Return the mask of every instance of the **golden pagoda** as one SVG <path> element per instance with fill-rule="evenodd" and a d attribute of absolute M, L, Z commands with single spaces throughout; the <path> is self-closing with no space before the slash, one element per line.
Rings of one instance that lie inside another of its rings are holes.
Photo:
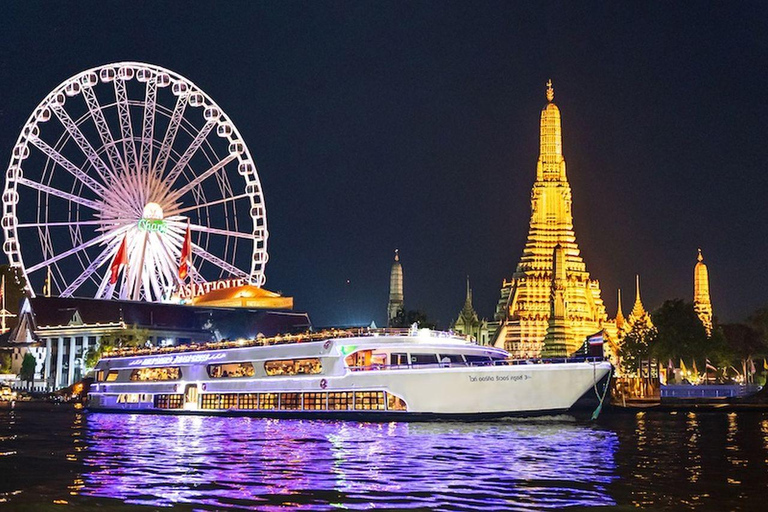
<path fill-rule="evenodd" d="M 649 313 L 645 309 L 642 303 L 640 292 L 640 286 L 639 275 L 636 275 L 636 296 L 632 311 L 630 313 L 623 327 L 625 332 L 631 331 L 634 325 L 640 323 L 640 325 L 644 325 L 648 328 L 652 328 L 653 324 Z"/>
<path fill-rule="evenodd" d="M 615 319 L 615 321 L 617 332 L 621 332 L 623 329 L 625 323 L 625 319 L 623 315 L 622 309 L 621 296 L 621 289 L 618 289 L 617 300 L 617 313 Z"/>
<path fill-rule="evenodd" d="M 712 322 L 713 312 L 709 292 L 709 283 L 707 266 L 703 262 L 703 258 L 700 247 L 698 250 L 697 263 L 694 268 L 694 308 L 705 328 L 709 337 L 712 331 Z"/>
<path fill-rule="evenodd" d="M 560 111 L 554 102 L 554 91 L 550 80 L 547 84 L 547 104 L 542 110 L 540 124 L 540 150 L 536 176 L 531 195 L 531 214 L 528 238 L 522 256 L 511 279 L 503 282 L 495 317 L 497 327 L 493 344 L 511 352 L 514 357 L 537 357 L 541 355 L 552 309 L 553 256 L 556 245 L 561 247 L 564 261 L 563 269 L 562 292 L 565 310 L 564 320 L 567 333 L 567 350 L 569 354 L 579 348 L 587 337 L 609 326 L 597 279 L 592 280 L 580 255 L 573 227 L 571 190 L 566 175 L 566 165 L 563 155 Z"/>

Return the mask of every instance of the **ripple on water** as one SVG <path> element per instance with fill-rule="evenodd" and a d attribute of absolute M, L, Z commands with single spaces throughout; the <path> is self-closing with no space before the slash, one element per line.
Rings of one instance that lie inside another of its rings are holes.
<path fill-rule="evenodd" d="M 708 509 L 749 510 L 762 503 L 768 454 L 768 414 L 717 415 L 648 413 L 640 415 L 604 415 L 598 423 L 579 422 L 568 416 L 478 423 L 373 423 L 202 417 L 189 417 L 63 413 L 49 414 L 18 411 L 0 415 L 0 501 L 5 508 L 38 510 L 57 502 L 83 507 L 134 505 L 214 510 L 223 509 L 407 509 L 412 508 L 528 510 L 615 505 L 675 510 L 683 505 Z"/>
<path fill-rule="evenodd" d="M 374 424 L 370 423 L 234 418 L 109 415 L 94 414 L 87 417 L 86 434 L 88 449 L 84 459 L 87 469 L 80 492 L 88 496 L 118 498 L 130 503 L 165 506 L 181 503 L 196 503 L 214 507 L 239 507 L 245 504 L 267 508 L 285 506 L 304 508 L 380 508 L 444 507 L 453 508 L 543 508 L 569 505 L 602 505 L 614 503 L 604 487 L 613 480 L 613 454 L 617 443 L 615 434 L 560 418 L 528 422 L 519 420 L 491 423 Z"/>

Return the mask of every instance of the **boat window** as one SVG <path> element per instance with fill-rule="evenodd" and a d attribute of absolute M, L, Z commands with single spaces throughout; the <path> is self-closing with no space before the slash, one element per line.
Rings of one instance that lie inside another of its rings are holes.
<path fill-rule="evenodd" d="M 181 372 L 180 367 L 152 367 L 148 368 L 135 369 L 131 372 L 130 381 L 153 381 L 176 380 L 181 377 Z"/>
<path fill-rule="evenodd" d="M 391 365 L 396 366 L 408 366 L 408 357 L 406 353 L 391 353 Z"/>
<path fill-rule="evenodd" d="M 436 364 L 438 361 L 436 354 L 415 354 L 411 353 L 410 356 L 410 360 L 411 364 L 419 365 L 424 364 Z"/>
<path fill-rule="evenodd" d="M 258 393 L 246 393 L 239 396 L 238 409 L 258 409 Z"/>
<path fill-rule="evenodd" d="M 119 394 L 117 399 L 117 403 L 139 403 L 140 399 L 140 395 L 135 393 L 131 393 L 127 394 Z"/>
<path fill-rule="evenodd" d="M 206 410 L 244 409 L 249 410 L 292 410 L 323 411 L 358 410 L 377 411 L 391 410 L 402 411 L 408 410 L 404 399 L 383 391 L 357 391 L 325 392 L 319 391 L 300 393 L 295 392 L 279 393 L 206 393 L 200 394 L 200 408 Z M 163 394 L 154 396 L 155 408 L 166 409 L 177 409 L 183 407 L 183 394 Z M 118 397 L 119 403 L 133 403 L 151 400 L 152 395 L 123 394 Z"/>
<path fill-rule="evenodd" d="M 119 374 L 120 373 L 116 370 L 110 370 L 106 378 L 107 383 L 108 382 L 112 382 L 116 381 Z"/>
<path fill-rule="evenodd" d="M 321 392 L 312 392 L 308 393 L 303 393 L 303 410 L 322 410 L 326 409 L 326 397 L 327 393 Z"/>
<path fill-rule="evenodd" d="M 280 404 L 279 408 L 282 410 L 294 410 L 301 409 L 301 395 L 298 393 L 280 393 Z"/>
<path fill-rule="evenodd" d="M 182 408 L 183 400 L 183 394 L 159 394 L 154 396 L 154 404 L 155 408 L 164 409 L 178 409 Z"/>
<path fill-rule="evenodd" d="M 240 363 L 219 364 L 209 365 L 207 367 L 209 376 L 213 378 L 229 378 L 252 377 L 255 375 L 253 364 L 249 362 L 242 362 Z"/>
<path fill-rule="evenodd" d="M 278 400 L 278 393 L 263 393 L 259 395 L 258 408 L 262 410 L 269 410 L 277 408 Z"/>
<path fill-rule="evenodd" d="M 457 365 L 460 366 L 464 366 L 465 362 L 463 356 L 460 354 L 441 354 L 438 356 L 441 364 L 445 364 L 453 366 Z"/>
<path fill-rule="evenodd" d="M 353 401 L 353 392 L 328 392 L 328 410 L 347 410 L 352 409 Z"/>
<path fill-rule="evenodd" d="M 387 392 L 387 400 L 388 398 L 387 408 L 390 410 L 400 410 L 404 411 L 407 410 L 407 406 L 404 400 L 397 396 Z"/>
<path fill-rule="evenodd" d="M 381 367 L 386 366 L 387 362 L 387 354 L 382 352 L 373 352 L 371 356 L 371 365 L 375 367 Z"/>
<path fill-rule="evenodd" d="M 354 393 L 354 404 L 356 410 L 384 410 L 385 406 L 384 391 L 362 391 Z"/>
<path fill-rule="evenodd" d="M 468 365 L 474 366 L 481 365 L 487 365 L 491 360 L 489 356 L 485 355 L 465 355 L 466 360 Z"/>
<path fill-rule="evenodd" d="M 354 368 L 355 367 L 367 367 L 371 365 L 371 360 L 372 350 L 363 350 L 351 354 L 344 359 L 348 367 Z"/>
<path fill-rule="evenodd" d="M 322 365 L 320 359 L 315 358 L 309 359 L 281 360 L 265 361 L 265 371 L 268 376 L 290 375 L 313 374 L 318 374 L 322 372 Z"/>
<path fill-rule="evenodd" d="M 95 372 L 94 382 L 100 382 L 104 380 L 104 372 L 103 370 L 99 370 Z"/>

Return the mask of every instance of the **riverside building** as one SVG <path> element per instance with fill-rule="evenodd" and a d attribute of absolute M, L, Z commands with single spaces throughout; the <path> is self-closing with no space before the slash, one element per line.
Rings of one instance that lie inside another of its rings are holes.
<path fill-rule="evenodd" d="M 283 309 L 261 309 L 242 307 L 207 307 L 148 302 L 51 297 L 24 298 L 21 305 L 18 324 L 10 333 L 2 348 L 11 352 L 13 373 L 18 374 L 25 354 L 30 352 L 36 359 L 35 377 L 30 387 L 36 391 L 52 391 L 70 386 L 84 377 L 87 370 L 85 361 L 88 350 L 97 346 L 104 337 L 136 334 L 146 338 L 146 347 L 174 346 L 225 340 L 249 339 L 286 333 L 306 332 L 312 327 L 307 313 Z"/>

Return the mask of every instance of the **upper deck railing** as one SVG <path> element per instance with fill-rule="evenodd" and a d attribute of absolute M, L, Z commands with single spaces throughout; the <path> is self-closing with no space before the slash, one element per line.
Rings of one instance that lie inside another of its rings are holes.
<path fill-rule="evenodd" d="M 180 353 L 250 347 L 259 347 L 307 342 L 312 342 L 343 338 L 387 336 L 391 337 L 402 336 L 416 336 L 422 338 L 455 339 L 463 339 L 469 342 L 476 343 L 474 338 L 449 331 L 439 331 L 428 329 L 391 328 L 357 328 L 355 329 L 328 329 L 317 332 L 307 332 L 299 334 L 284 334 L 271 337 L 259 337 L 252 339 L 243 339 L 232 341 L 224 341 L 188 344 L 165 347 L 124 347 L 111 350 L 105 353 L 101 358 L 111 358 Z"/>
<path fill-rule="evenodd" d="M 446 362 L 411 363 L 401 364 L 373 364 L 365 366 L 349 366 L 350 371 L 400 370 L 398 369 L 431 368 L 481 367 L 496 366 L 538 365 L 545 364 L 555 364 L 584 362 L 597 363 L 609 360 L 604 357 L 576 356 L 567 358 L 516 359 L 508 358 L 483 361 Z"/>

